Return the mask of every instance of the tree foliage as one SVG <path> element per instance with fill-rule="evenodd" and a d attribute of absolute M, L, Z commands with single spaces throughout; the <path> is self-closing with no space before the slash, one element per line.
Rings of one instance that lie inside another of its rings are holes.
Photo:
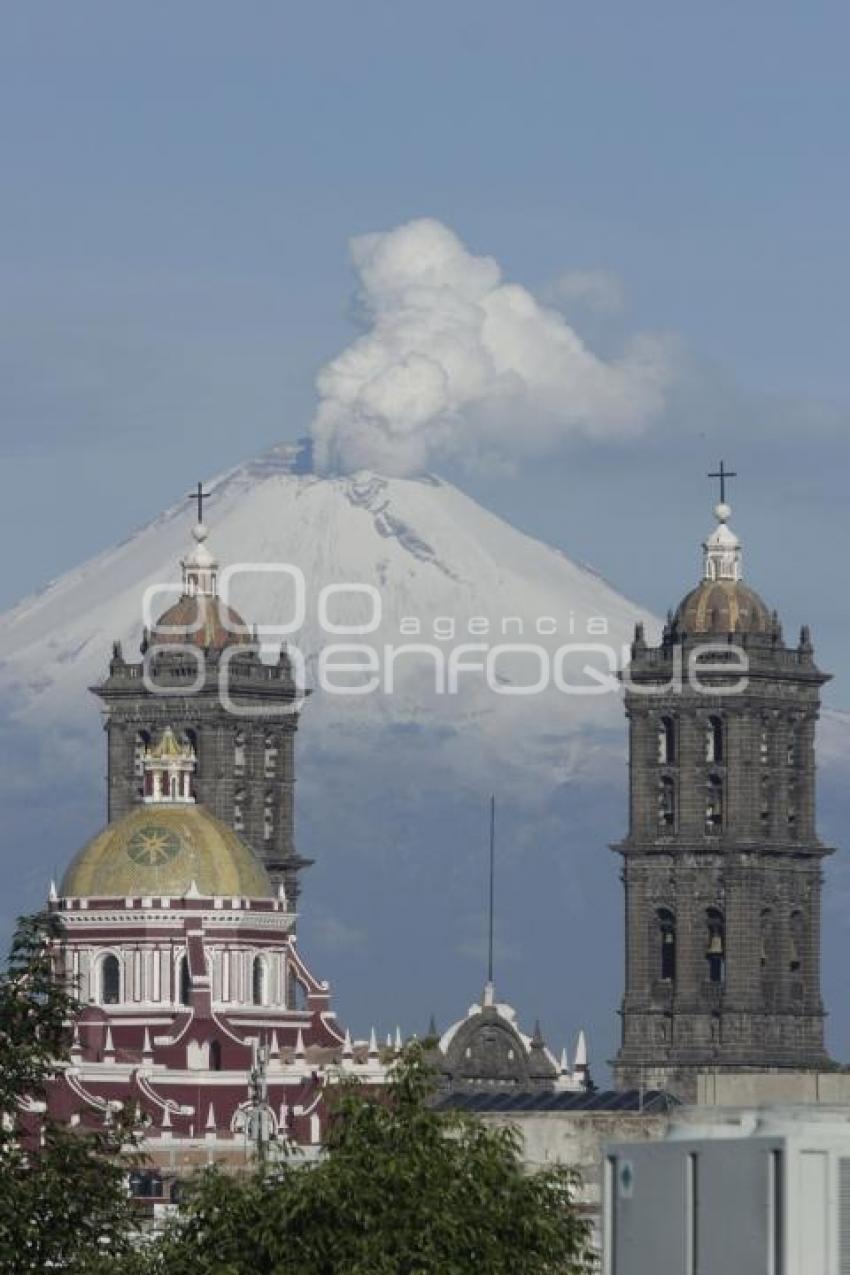
<path fill-rule="evenodd" d="M 6 970 L 0 979 L 0 1272 L 21 1275 L 58 1271 L 74 1275 L 98 1275 L 102 1272 L 129 1271 L 134 1263 L 134 1224 L 125 1186 L 128 1164 L 123 1151 L 133 1138 L 125 1116 L 94 1132 L 49 1120 L 43 1108 L 48 1086 L 68 1057 L 69 1027 L 79 1007 L 55 969 L 59 931 L 55 917 L 44 914 L 18 921 Z"/>
<path fill-rule="evenodd" d="M 461 1113 L 437 1111 L 431 1103 L 433 1079 L 420 1046 L 407 1049 L 382 1093 L 345 1081 L 333 1091 L 333 1110 L 325 1154 L 317 1163 L 300 1163 L 296 1153 L 280 1162 L 236 1174 L 213 1168 L 197 1178 L 179 1215 L 160 1238 L 139 1243 L 126 1186 L 127 1171 L 134 1163 L 131 1113 L 91 1131 L 48 1120 L 42 1107 L 49 1082 L 68 1061 L 69 1025 L 79 1008 L 54 969 L 59 929 L 47 914 L 19 922 L 6 972 L 0 979 L 0 1275 L 58 1272 L 74 1275 L 403 1275 L 570 1275 L 593 1267 L 588 1252 L 588 1226 L 574 1206 L 574 1175 L 562 1166 L 527 1175 L 519 1157 L 518 1135 L 512 1129 L 493 1129 Z"/>
<path fill-rule="evenodd" d="M 177 1223 L 150 1256 L 155 1275 L 402 1275 L 551 1275 L 589 1270 L 588 1226 L 574 1207 L 574 1175 L 562 1166 L 527 1175 L 519 1159 L 517 1134 L 511 1129 L 494 1129 L 459 1113 L 436 1111 L 431 1103 L 432 1079 L 420 1049 L 413 1046 L 402 1059 L 381 1097 L 357 1084 L 341 1084 L 336 1094 L 325 1158 L 309 1168 L 292 1159 L 279 1166 L 235 1177 L 214 1169 L 200 1177 Z"/>

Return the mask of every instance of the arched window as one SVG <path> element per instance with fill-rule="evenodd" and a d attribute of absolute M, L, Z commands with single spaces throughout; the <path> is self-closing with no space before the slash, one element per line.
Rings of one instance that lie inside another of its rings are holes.
<path fill-rule="evenodd" d="M 659 721 L 657 738 L 658 744 L 658 761 L 663 764 L 673 764 L 676 759 L 676 747 L 675 724 L 673 718 L 664 715 Z"/>
<path fill-rule="evenodd" d="M 797 783 L 795 778 L 789 777 L 787 785 L 787 795 L 786 816 L 789 835 L 795 836 L 797 831 L 798 801 Z"/>
<path fill-rule="evenodd" d="M 669 776 L 662 776 L 659 783 L 658 796 L 658 827 L 661 832 L 671 832 L 675 829 L 676 815 L 676 793 L 674 780 Z"/>
<path fill-rule="evenodd" d="M 178 977 L 179 999 L 180 1003 L 184 1005 L 189 1005 L 191 1001 L 191 982 L 188 959 L 185 955 L 181 957 L 178 968 Z"/>
<path fill-rule="evenodd" d="M 662 981 L 674 982 L 676 975 L 676 924 L 674 915 L 669 909 L 663 908 L 657 911 L 658 956 L 660 977 Z"/>
<path fill-rule="evenodd" d="M 276 737 L 273 733 L 267 732 L 264 738 L 264 773 L 266 778 L 273 778 L 275 774 L 277 761 L 278 750 Z"/>
<path fill-rule="evenodd" d="M 706 723 L 706 760 L 711 763 L 721 763 L 724 759 L 723 723 L 721 717 L 711 716 Z"/>
<path fill-rule="evenodd" d="M 110 953 L 105 956 L 101 963 L 100 997 L 101 1003 L 108 1005 L 120 1003 L 120 965 L 117 957 Z"/>
<path fill-rule="evenodd" d="M 769 836 L 772 828 L 772 786 L 769 778 L 765 774 L 760 781 L 760 828 L 762 835 Z"/>
<path fill-rule="evenodd" d="M 803 914 L 799 910 L 792 912 L 789 923 L 789 973 L 799 974 L 803 967 L 803 962 L 805 942 L 805 927 Z"/>
<path fill-rule="evenodd" d="M 725 925 L 722 913 L 717 908 L 709 908 L 706 913 L 707 938 L 706 955 L 709 982 L 713 984 L 723 984 L 725 977 Z"/>
<path fill-rule="evenodd" d="M 245 732 L 242 730 L 237 730 L 234 736 L 234 771 L 236 775 L 240 775 L 244 774 L 245 766 L 246 740 Z"/>
<path fill-rule="evenodd" d="M 209 1046 L 209 1066 L 212 1071 L 221 1071 L 221 1046 L 219 1040 L 212 1040 Z"/>
<path fill-rule="evenodd" d="M 707 782 L 705 817 L 705 831 L 707 835 L 717 835 L 721 832 L 723 823 L 723 786 L 721 778 L 716 775 L 710 775 Z"/>
<path fill-rule="evenodd" d="M 762 716 L 760 728 L 760 744 L 759 748 L 761 765 L 765 766 L 769 765 L 771 749 L 770 745 L 771 741 L 769 719 Z"/>
<path fill-rule="evenodd" d="M 135 733 L 134 744 L 134 772 L 137 782 L 137 792 L 139 796 L 145 795 L 152 796 L 152 775 L 145 775 L 144 764 L 144 756 L 151 743 L 150 733 L 146 731 L 139 731 Z"/>
<path fill-rule="evenodd" d="M 266 1003 L 267 997 L 267 991 L 266 964 L 263 958 L 255 955 L 252 967 L 252 1000 L 255 1005 L 262 1005 Z"/>

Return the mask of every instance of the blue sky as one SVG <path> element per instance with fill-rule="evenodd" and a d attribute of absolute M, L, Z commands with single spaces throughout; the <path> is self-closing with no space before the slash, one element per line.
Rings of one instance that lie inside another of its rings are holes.
<path fill-rule="evenodd" d="M 195 479 L 305 430 L 314 406 L 314 372 L 352 338 L 348 237 L 424 215 L 440 217 L 478 253 L 493 253 L 509 278 L 543 291 L 566 270 L 605 270 L 620 278 L 627 308 L 604 332 L 593 315 L 576 316 L 591 341 L 616 340 L 618 326 L 674 333 L 687 371 L 665 417 L 636 444 L 580 445 L 512 475 L 460 473 L 463 485 L 516 522 L 595 565 L 621 588 L 661 610 L 676 600 L 696 571 L 698 539 L 711 526 L 703 472 L 722 451 L 741 471 L 735 522 L 746 539 L 749 574 L 781 609 L 791 628 L 808 619 L 831 668 L 842 659 L 846 605 L 834 583 L 844 572 L 849 373 L 846 354 L 848 290 L 847 9 L 840 4 L 504 3 L 427 4 L 150 3 L 138 7 L 78 1 L 0 6 L 3 237 L 0 300 L 0 527 L 6 546 L 0 606 L 11 601 L 153 515 Z M 850 705 L 850 683 L 839 677 L 832 702 Z"/>
<path fill-rule="evenodd" d="M 534 4 L 380 4 L 153 3 L 135 7 L 81 2 L 0 6 L 3 237 L 0 300 L 0 527 L 9 546 L 0 593 L 4 605 L 158 511 L 191 481 L 306 429 L 314 406 L 314 372 L 352 337 L 348 237 L 423 215 L 437 216 L 478 252 L 494 254 L 508 277 L 543 292 L 565 270 L 605 270 L 621 280 L 627 311 L 601 333 L 594 315 L 576 316 L 591 341 L 616 340 L 618 326 L 674 333 L 688 370 L 665 417 L 635 444 L 577 445 L 511 476 L 461 472 L 464 485 L 515 521 L 594 564 L 623 589 L 665 609 L 694 575 L 697 541 L 710 524 L 703 471 L 723 450 L 741 471 L 735 521 L 746 538 L 749 572 L 795 625 L 808 618 L 836 667 L 846 608 L 829 583 L 842 573 L 850 370 L 847 363 L 848 225 L 846 8 L 837 4 Z M 641 528 L 653 551 L 636 553 L 635 528 Z"/>
<path fill-rule="evenodd" d="M 619 589 L 662 612 L 693 584 L 714 496 L 704 474 L 723 455 L 738 471 L 734 524 L 744 540 L 746 575 L 782 613 L 788 633 L 809 621 L 822 665 L 836 674 L 828 702 L 850 709 L 850 678 L 843 668 L 848 622 L 846 564 L 850 405 L 847 298 L 850 293 L 849 10 L 839 3 L 570 2 L 286 3 L 150 0 L 145 4 L 0 2 L 0 534 L 4 546 L 0 608 L 126 534 L 204 477 L 307 430 L 315 407 L 314 376 L 355 334 L 348 240 L 420 217 L 438 217 L 476 253 L 495 256 L 507 278 L 548 299 L 565 271 L 598 271 L 619 281 L 625 305 L 608 313 L 574 304 L 567 318 L 604 355 L 634 331 L 664 331 L 677 353 L 665 409 L 637 438 L 576 441 L 511 471 L 449 466 L 448 475 L 511 521 L 598 568 Z"/>
<path fill-rule="evenodd" d="M 0 528 L 7 546 L 0 597 L 3 606 L 152 515 L 194 480 L 306 429 L 313 407 L 315 370 L 352 338 L 348 237 L 424 215 L 439 217 L 477 252 L 495 255 L 508 278 L 542 292 L 566 270 L 604 270 L 621 280 L 627 309 L 611 323 L 578 314 L 575 324 L 602 347 L 623 329 L 659 329 L 675 335 L 685 373 L 663 419 L 635 444 L 578 445 L 510 476 L 463 472 L 463 485 L 516 522 L 597 566 L 621 588 L 662 610 L 677 599 L 696 571 L 698 540 L 711 524 L 704 471 L 723 451 L 741 472 L 735 520 L 747 543 L 749 573 L 794 626 L 807 619 L 833 669 L 841 658 L 846 606 L 831 582 L 843 575 L 849 374 L 846 352 L 848 290 L 847 9 L 839 4 L 507 3 L 192 3 L 127 6 L 79 1 L 0 6 L 3 237 L 0 300 Z M 850 684 L 838 679 L 833 701 L 850 704 Z"/>

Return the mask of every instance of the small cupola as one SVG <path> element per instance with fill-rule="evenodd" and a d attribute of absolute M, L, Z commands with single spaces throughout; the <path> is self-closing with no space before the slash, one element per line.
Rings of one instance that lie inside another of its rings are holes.
<path fill-rule="evenodd" d="M 738 538 L 728 525 L 728 521 L 731 516 L 731 508 L 726 502 L 721 502 L 714 506 L 714 513 L 718 525 L 703 544 L 704 556 L 704 580 L 712 582 L 726 581 L 737 582 L 742 579 L 742 556 L 740 542 Z"/>
<path fill-rule="evenodd" d="M 192 597 L 199 596 L 213 598 L 217 593 L 217 584 L 218 562 L 205 543 L 208 537 L 208 529 L 204 523 L 199 521 L 191 528 L 195 545 L 181 562 L 183 574 L 183 592 L 185 596 Z"/>
<path fill-rule="evenodd" d="M 166 727 L 157 744 L 147 749 L 143 757 L 144 775 L 144 789 L 143 802 L 149 804 L 194 804 L 192 777 L 195 771 L 196 759 L 191 743 L 178 741 L 170 727 Z"/>

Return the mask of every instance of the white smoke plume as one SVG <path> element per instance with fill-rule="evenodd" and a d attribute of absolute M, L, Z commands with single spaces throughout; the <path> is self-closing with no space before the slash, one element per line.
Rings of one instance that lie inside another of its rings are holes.
<path fill-rule="evenodd" d="M 320 400 L 312 425 L 315 465 L 322 472 L 349 472 L 367 467 L 392 476 L 420 472 L 441 457 L 512 464 L 527 456 L 541 456 L 556 451 L 570 435 L 604 437 L 641 431 L 662 408 L 671 370 L 665 340 L 645 333 L 632 339 L 619 357 L 605 361 L 590 350 L 560 313 L 541 304 L 525 287 L 505 282 L 494 258 L 474 256 L 451 229 L 435 219 L 417 219 L 386 232 L 363 235 L 351 240 L 351 255 L 359 283 L 358 302 L 368 330 L 318 372 L 317 387 Z"/>

